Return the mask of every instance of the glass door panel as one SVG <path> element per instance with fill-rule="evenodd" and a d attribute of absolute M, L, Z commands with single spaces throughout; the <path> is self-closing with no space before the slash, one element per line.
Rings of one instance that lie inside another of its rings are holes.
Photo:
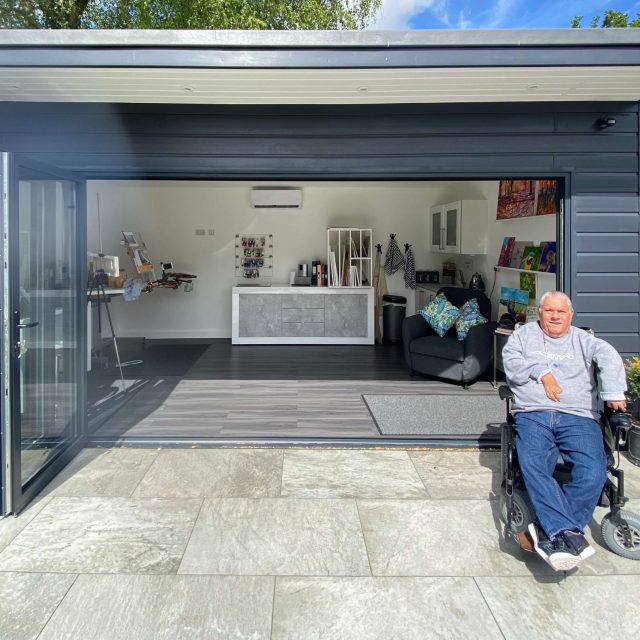
<path fill-rule="evenodd" d="M 16 511 L 29 500 L 29 495 L 45 484 L 57 471 L 63 462 L 63 454 L 80 440 L 81 408 L 80 396 L 85 329 L 82 323 L 85 296 L 82 259 L 80 260 L 83 232 L 81 199 L 84 195 L 83 184 L 73 177 L 64 177 L 55 169 L 14 157 L 10 159 L 9 238 L 9 300 L 12 322 L 5 348 L 11 348 L 10 403 L 10 437 L 12 444 L 9 462 L 12 470 L 12 510 Z"/>

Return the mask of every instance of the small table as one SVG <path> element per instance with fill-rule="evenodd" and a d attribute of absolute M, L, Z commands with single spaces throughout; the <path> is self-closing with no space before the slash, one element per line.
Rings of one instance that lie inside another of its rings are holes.
<path fill-rule="evenodd" d="M 502 348 L 513 332 L 513 330 L 501 327 L 499 327 L 494 331 L 493 346 L 493 387 L 496 388 L 497 386 L 497 369 L 498 347 L 498 339 L 502 340 Z M 502 349 L 501 347 L 500 353 Z"/>

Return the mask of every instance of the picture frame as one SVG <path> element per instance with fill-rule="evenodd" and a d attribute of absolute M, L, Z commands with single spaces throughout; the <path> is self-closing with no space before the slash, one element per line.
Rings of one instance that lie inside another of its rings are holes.
<path fill-rule="evenodd" d="M 528 271 L 537 271 L 540 263 L 541 253 L 542 248 L 539 246 L 527 246 L 524 250 L 520 266 L 521 269 Z"/>
<path fill-rule="evenodd" d="M 138 240 L 134 232 L 126 231 L 122 230 L 122 234 L 124 239 L 124 243 L 132 247 L 134 246 L 138 246 L 139 244 Z"/>
<path fill-rule="evenodd" d="M 506 267 L 510 265 L 511 256 L 512 254 L 516 239 L 513 235 L 504 237 L 498 261 L 497 266 L 504 266 Z"/>
<path fill-rule="evenodd" d="M 539 263 L 538 270 L 542 272 L 556 273 L 556 265 L 557 245 L 555 241 L 541 242 L 541 255 Z"/>

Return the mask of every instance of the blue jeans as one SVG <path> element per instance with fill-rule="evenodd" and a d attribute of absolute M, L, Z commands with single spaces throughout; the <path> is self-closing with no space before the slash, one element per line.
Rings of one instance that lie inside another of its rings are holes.
<path fill-rule="evenodd" d="M 606 478 L 606 457 L 600 425 L 593 419 L 555 411 L 534 411 L 515 413 L 516 446 L 526 488 L 536 513 L 537 522 L 549 537 L 553 537 L 563 530 L 578 530 L 583 533 L 599 500 Z M 552 477 L 560 453 L 571 470 L 572 477 L 571 482 L 562 486 Z"/>

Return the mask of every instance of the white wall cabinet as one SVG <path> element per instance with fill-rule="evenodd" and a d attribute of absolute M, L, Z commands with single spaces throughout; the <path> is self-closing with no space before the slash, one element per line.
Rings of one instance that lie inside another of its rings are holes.
<path fill-rule="evenodd" d="M 430 208 L 429 226 L 430 230 L 430 248 L 432 252 L 466 254 L 476 255 L 487 253 L 488 226 L 487 213 L 487 204 L 485 200 L 461 200 L 442 205 L 437 205 Z"/>

